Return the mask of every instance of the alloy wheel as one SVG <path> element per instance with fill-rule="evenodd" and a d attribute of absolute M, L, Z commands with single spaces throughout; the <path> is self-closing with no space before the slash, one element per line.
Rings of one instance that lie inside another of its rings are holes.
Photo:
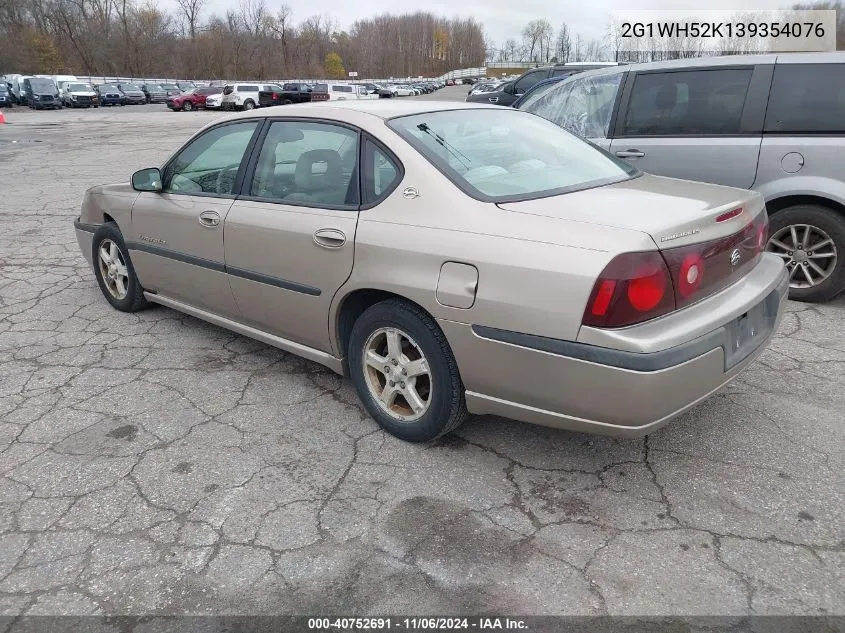
<path fill-rule="evenodd" d="M 116 243 L 109 239 L 104 239 L 101 243 L 98 252 L 98 262 L 103 281 L 112 297 L 119 301 L 124 299 L 128 295 L 129 273 L 123 255 Z"/>
<path fill-rule="evenodd" d="M 430 407 L 432 395 L 432 383 L 429 364 L 418 344 L 406 333 L 397 328 L 385 327 L 376 330 L 370 335 L 364 346 L 363 363 L 364 376 L 369 392 L 380 407 L 394 419 L 403 422 L 413 422 L 422 417 Z"/>
<path fill-rule="evenodd" d="M 767 246 L 767 250 L 783 258 L 789 272 L 790 287 L 795 288 L 811 288 L 819 285 L 829 278 L 836 268 L 838 254 L 834 241 L 826 232 L 815 226 L 806 224 L 795 224 L 783 227 L 771 236 Z"/>

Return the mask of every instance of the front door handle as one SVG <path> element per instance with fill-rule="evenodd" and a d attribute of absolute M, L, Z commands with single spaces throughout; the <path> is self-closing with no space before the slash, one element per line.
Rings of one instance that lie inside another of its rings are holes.
<path fill-rule="evenodd" d="M 318 245 L 327 248 L 334 249 L 342 247 L 345 244 L 346 238 L 345 234 L 341 230 L 327 228 L 318 230 L 314 234 L 314 242 Z"/>
<path fill-rule="evenodd" d="M 622 158 L 641 158 L 645 156 L 645 153 L 639 150 L 635 149 L 630 149 L 626 150 L 621 150 L 616 152 L 616 156 Z"/>
<path fill-rule="evenodd" d="M 206 228 L 215 228 L 219 225 L 220 221 L 220 217 L 218 213 L 214 211 L 203 211 L 199 216 L 198 220 L 200 225 Z"/>

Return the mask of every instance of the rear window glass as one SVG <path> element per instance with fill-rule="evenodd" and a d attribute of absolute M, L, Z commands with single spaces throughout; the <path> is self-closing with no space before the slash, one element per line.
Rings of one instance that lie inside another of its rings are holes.
<path fill-rule="evenodd" d="M 782 133 L 804 133 L 845 132 L 845 64 L 780 64 L 775 66 L 774 75 L 764 128 L 765 132 Z"/>
<path fill-rule="evenodd" d="M 298 91 L 299 89 L 299 85 L 297 84 L 284 84 L 283 89 L 285 91 Z"/>
<path fill-rule="evenodd" d="M 481 200 L 503 202 L 545 197 L 628 179 L 638 173 L 635 168 L 541 118 L 505 108 L 501 110 L 472 109 L 436 112 L 392 119 L 388 124 L 467 194 Z"/>

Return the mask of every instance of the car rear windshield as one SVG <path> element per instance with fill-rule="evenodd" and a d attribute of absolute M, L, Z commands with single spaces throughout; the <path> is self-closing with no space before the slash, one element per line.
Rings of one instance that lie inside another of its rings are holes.
<path fill-rule="evenodd" d="M 505 202 L 540 198 L 626 180 L 639 174 L 634 167 L 543 119 L 514 110 L 503 109 L 465 109 L 427 113 L 390 119 L 389 125 L 467 194 L 477 199 L 492 202 Z"/>

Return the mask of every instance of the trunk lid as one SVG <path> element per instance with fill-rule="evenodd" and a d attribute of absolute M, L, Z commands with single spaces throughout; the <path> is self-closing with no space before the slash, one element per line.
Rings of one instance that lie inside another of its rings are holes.
<path fill-rule="evenodd" d="M 564 219 L 649 233 L 660 250 L 716 240 L 730 236 L 740 231 L 765 209 L 764 198 L 758 193 L 729 187 L 643 174 L 639 177 L 611 185 L 535 200 L 501 203 L 499 207 L 508 211 Z M 733 217 L 717 222 L 717 218 L 738 208 L 743 211 Z"/>

